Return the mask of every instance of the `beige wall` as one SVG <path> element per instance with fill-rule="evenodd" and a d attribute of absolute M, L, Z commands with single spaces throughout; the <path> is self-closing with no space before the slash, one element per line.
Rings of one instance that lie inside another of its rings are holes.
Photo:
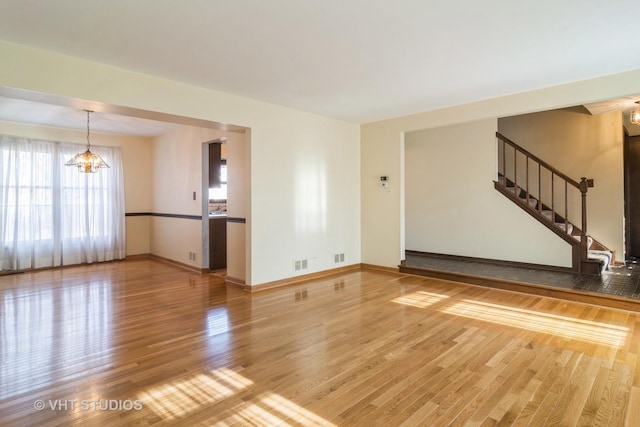
<path fill-rule="evenodd" d="M 406 249 L 435 253 L 571 267 L 571 246 L 494 189 L 493 182 L 496 177 L 495 133 L 497 124 L 495 118 L 405 134 L 405 209 Z"/>
<path fill-rule="evenodd" d="M 152 216 L 151 253 L 156 255 L 200 268 L 208 267 L 209 242 L 207 213 L 208 209 L 208 177 L 203 174 L 204 167 L 203 160 L 207 157 L 202 154 L 208 152 L 208 142 L 215 139 L 226 138 L 229 143 L 243 143 L 243 135 L 224 131 L 195 127 L 181 126 L 153 139 L 153 212 L 157 213 L 200 216 L 205 217 L 204 221 L 191 219 Z M 232 265 L 241 271 L 245 266 L 235 266 L 237 260 L 232 256 L 230 260 Z M 189 252 L 196 252 L 196 260 L 189 259 Z M 231 197 L 231 206 L 235 205 L 235 197 Z M 233 196 L 243 193 L 236 190 Z"/>
<path fill-rule="evenodd" d="M 526 149 L 577 181 L 583 176 L 595 179 L 595 186 L 588 190 L 587 204 L 588 210 L 588 233 L 615 252 L 618 260 L 624 259 L 624 227 L 623 132 L 622 113 L 614 112 L 592 115 L 585 108 L 577 107 L 502 118 L 498 122 L 498 129 L 504 135 Z M 571 220 L 580 227 L 580 198 L 573 198 L 574 202 L 569 211 L 577 214 Z"/>
<path fill-rule="evenodd" d="M 153 216 L 151 219 L 151 228 L 150 253 L 168 259 L 198 268 L 202 266 L 202 223 L 198 220 Z M 196 261 L 189 260 L 188 255 L 189 251 L 197 253 Z"/>
<path fill-rule="evenodd" d="M 202 144 L 210 140 L 226 136 L 226 132 L 210 129 L 182 126 L 153 139 L 153 212 L 189 215 L 201 215 L 203 208 L 203 198 L 207 199 L 208 195 L 202 186 L 203 175 L 202 158 Z M 196 200 L 192 199 L 194 190 L 196 194 Z"/>
<path fill-rule="evenodd" d="M 362 262 L 388 266 L 396 266 L 404 256 L 404 191 L 402 187 L 404 174 L 404 133 L 491 119 L 496 120 L 501 117 L 560 108 L 640 93 L 640 70 L 502 97 L 364 125 L 361 129 L 361 169 L 362 189 L 361 193 L 362 207 Z M 391 189 L 387 193 L 379 190 L 379 175 L 388 175 L 391 180 Z M 521 216 L 521 212 L 514 211 L 513 215 Z"/>
<path fill-rule="evenodd" d="M 151 157 L 152 149 L 152 139 L 141 137 L 117 135 L 91 132 L 91 144 L 98 146 L 117 146 L 122 148 L 125 189 L 125 209 L 127 213 L 150 212 L 152 205 Z M 86 144 L 86 132 L 28 124 L 0 122 L 0 133 L 31 138 L 37 138 L 45 140 L 78 143 L 81 150 Z M 150 252 L 150 217 L 126 217 L 127 242 L 126 249 L 126 255 L 146 254 Z"/>

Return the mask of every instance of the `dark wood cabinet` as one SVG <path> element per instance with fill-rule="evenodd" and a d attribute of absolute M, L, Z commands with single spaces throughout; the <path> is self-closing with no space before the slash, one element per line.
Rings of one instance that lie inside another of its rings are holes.
<path fill-rule="evenodd" d="M 221 164 L 221 143 L 209 143 L 209 188 L 219 188 L 221 184 L 220 166 Z"/>
<path fill-rule="evenodd" d="M 210 251 L 209 266 L 210 270 L 214 270 L 226 268 L 227 260 L 226 239 L 226 217 L 215 217 L 209 219 L 209 247 Z"/>

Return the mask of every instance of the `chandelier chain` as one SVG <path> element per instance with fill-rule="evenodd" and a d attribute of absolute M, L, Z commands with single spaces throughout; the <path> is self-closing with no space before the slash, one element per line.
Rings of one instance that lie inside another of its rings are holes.
<path fill-rule="evenodd" d="M 89 116 L 90 118 L 90 110 L 86 110 L 87 114 L 87 150 L 90 150 L 90 126 L 89 128 L 90 121 Z"/>

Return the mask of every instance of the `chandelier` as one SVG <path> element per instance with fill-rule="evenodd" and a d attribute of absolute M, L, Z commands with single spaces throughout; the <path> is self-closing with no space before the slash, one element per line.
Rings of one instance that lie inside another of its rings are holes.
<path fill-rule="evenodd" d="M 630 121 L 631 123 L 636 125 L 640 125 L 640 109 L 635 109 L 637 110 L 632 110 L 630 113 Z M 636 101 L 636 104 L 640 104 L 640 101 Z"/>
<path fill-rule="evenodd" d="M 109 165 L 98 155 L 91 152 L 90 137 L 89 118 L 92 111 L 88 110 L 85 110 L 87 114 L 87 147 L 86 151 L 77 154 L 64 164 L 67 166 L 72 166 L 77 167 L 79 172 L 84 173 L 94 173 L 98 172 L 99 168 L 109 168 Z"/>

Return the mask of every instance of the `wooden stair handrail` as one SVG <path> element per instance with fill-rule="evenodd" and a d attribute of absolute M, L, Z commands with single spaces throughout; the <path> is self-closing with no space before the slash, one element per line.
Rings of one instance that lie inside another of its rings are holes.
<path fill-rule="evenodd" d="M 496 132 L 496 137 L 500 139 L 504 142 L 510 145 L 515 149 L 520 152 L 521 152 L 538 163 L 542 166 L 549 170 L 563 179 L 576 188 L 580 190 L 580 183 L 576 181 L 552 166 L 543 160 L 531 153 L 514 142 L 510 140 L 498 132 Z"/>

